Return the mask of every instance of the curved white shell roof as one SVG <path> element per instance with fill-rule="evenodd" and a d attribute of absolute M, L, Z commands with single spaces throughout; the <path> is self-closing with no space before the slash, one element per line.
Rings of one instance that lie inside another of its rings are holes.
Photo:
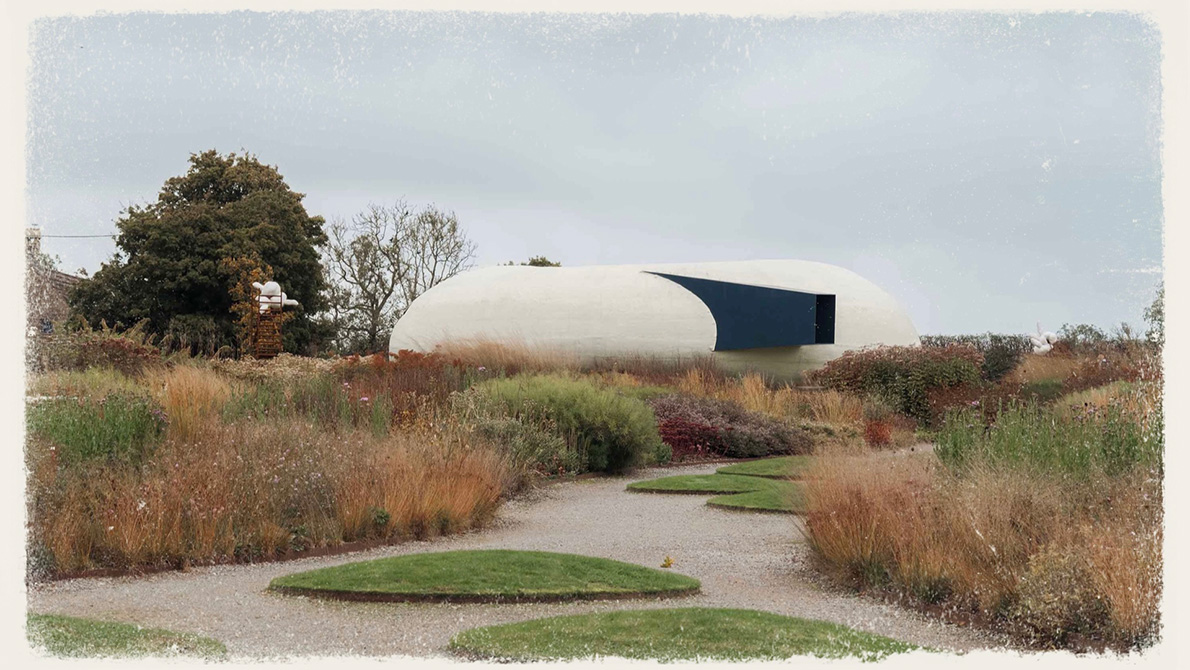
<path fill-rule="evenodd" d="M 793 260 L 566 267 L 498 266 L 467 271 L 437 285 L 415 300 L 395 327 L 390 340 L 390 350 L 430 351 L 446 341 L 501 341 L 570 352 L 585 358 L 639 355 L 671 358 L 711 354 L 715 346 L 717 327 L 708 307 L 692 292 L 654 272 L 836 296 L 834 343 L 713 352 L 726 367 L 736 369 L 754 368 L 778 376 L 791 376 L 820 365 L 848 350 L 876 344 L 918 345 L 918 334 L 904 310 L 883 290 L 847 269 L 823 263 Z"/>

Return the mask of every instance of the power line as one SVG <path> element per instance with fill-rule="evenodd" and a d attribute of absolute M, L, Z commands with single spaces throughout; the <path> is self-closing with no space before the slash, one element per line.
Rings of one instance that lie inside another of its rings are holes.
<path fill-rule="evenodd" d="M 113 234 L 101 235 L 41 235 L 40 238 L 111 238 L 117 236 L 114 232 Z"/>

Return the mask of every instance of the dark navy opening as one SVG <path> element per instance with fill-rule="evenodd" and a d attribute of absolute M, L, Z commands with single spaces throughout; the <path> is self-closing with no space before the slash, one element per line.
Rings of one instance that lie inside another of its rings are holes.
<path fill-rule="evenodd" d="M 815 317 L 815 344 L 834 344 L 835 307 L 837 296 L 829 294 L 817 294 Z"/>
<path fill-rule="evenodd" d="M 830 294 L 818 294 L 768 287 L 650 272 L 678 284 L 698 297 L 709 309 L 716 323 L 716 351 L 834 343 L 835 296 Z"/>

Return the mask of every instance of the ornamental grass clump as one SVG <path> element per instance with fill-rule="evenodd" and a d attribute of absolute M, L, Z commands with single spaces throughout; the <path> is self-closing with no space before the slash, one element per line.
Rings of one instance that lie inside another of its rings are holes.
<path fill-rule="evenodd" d="M 96 400 L 111 394 L 149 396 L 150 392 L 142 377 L 129 376 L 113 368 L 90 367 L 84 370 L 62 370 L 36 374 L 30 374 L 27 378 L 27 394 L 34 397 L 47 397 L 59 396 L 90 400 Z"/>
<path fill-rule="evenodd" d="M 712 379 L 722 380 L 727 378 L 727 373 L 719 365 L 715 358 L 708 354 L 685 357 L 667 357 L 639 354 L 598 358 L 581 366 L 582 373 L 607 374 L 626 374 L 652 385 L 670 385 L 687 374 L 696 373 Z"/>
<path fill-rule="evenodd" d="M 393 423 L 400 418 L 387 391 L 367 388 L 341 381 L 331 373 L 319 373 L 286 381 L 272 380 L 241 384 L 242 390 L 231 395 L 223 405 L 221 413 L 225 421 L 231 422 L 246 419 L 287 418 L 303 418 L 314 423 L 321 429 L 333 431 L 350 431 L 359 428 L 367 428 L 379 436 L 387 433 Z M 412 415 L 420 399 L 416 394 L 402 397 L 404 415 Z"/>
<path fill-rule="evenodd" d="M 401 398 L 416 396 L 431 398 L 440 403 L 445 402 L 451 393 L 463 390 L 471 384 L 474 372 L 461 360 L 447 358 L 435 353 L 426 354 L 403 349 L 395 354 L 379 354 L 363 358 L 352 356 L 333 366 L 333 375 L 339 382 L 346 382 L 363 392 L 386 393 L 397 402 Z"/>
<path fill-rule="evenodd" d="M 581 364 L 574 354 L 560 350 L 529 346 L 522 342 L 498 341 L 479 339 L 460 339 L 441 343 L 435 347 L 433 354 L 446 360 L 457 361 L 470 368 L 498 371 L 507 377 L 523 373 L 543 373 L 578 370 Z"/>
<path fill-rule="evenodd" d="M 475 387 L 511 416 L 530 423 L 550 422 L 581 457 L 584 471 L 620 472 L 647 463 L 669 460 L 669 450 L 661 440 L 653 414 L 644 402 L 586 380 L 554 375 L 521 376 L 488 380 Z"/>
<path fill-rule="evenodd" d="M 162 376 L 158 396 L 169 419 L 172 433 L 181 437 L 188 437 L 194 434 L 208 418 L 219 416 L 225 403 L 232 394 L 232 385 L 221 375 L 212 370 L 192 365 L 177 365 Z"/>
<path fill-rule="evenodd" d="M 541 408 L 535 407 L 529 400 L 514 410 L 501 401 L 495 399 L 481 388 L 473 388 L 453 396 L 451 404 L 451 417 L 470 429 L 479 437 L 497 446 L 506 453 L 516 480 L 514 488 L 519 490 L 536 476 L 575 474 L 582 472 L 585 466 L 584 454 L 579 451 L 577 441 L 567 439 L 554 420 Z"/>
<path fill-rule="evenodd" d="M 840 426 L 860 425 L 863 421 L 861 400 L 858 396 L 829 389 L 811 389 L 799 388 L 786 384 L 773 384 L 757 373 L 749 373 L 737 378 L 711 375 L 700 369 L 691 369 L 676 381 L 676 389 L 684 394 L 708 397 L 735 403 L 747 410 L 764 414 L 777 418 L 810 421 Z"/>

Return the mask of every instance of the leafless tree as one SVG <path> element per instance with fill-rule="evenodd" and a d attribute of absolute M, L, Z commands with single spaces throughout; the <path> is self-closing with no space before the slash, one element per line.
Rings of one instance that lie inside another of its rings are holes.
<path fill-rule="evenodd" d="M 331 284 L 326 293 L 330 325 L 335 329 L 340 351 L 371 352 L 383 350 L 388 332 L 416 298 L 431 287 L 471 266 L 476 247 L 460 227 L 456 216 L 429 206 L 416 213 L 402 200 L 390 205 L 371 205 L 348 222 L 337 220 L 329 225 L 326 263 Z"/>
<path fill-rule="evenodd" d="M 431 205 L 415 215 L 400 246 L 403 270 L 397 315 L 398 319 L 417 297 L 440 282 L 472 266 L 476 248 L 474 244 L 460 227 L 456 215 L 452 212 L 444 212 Z"/>

